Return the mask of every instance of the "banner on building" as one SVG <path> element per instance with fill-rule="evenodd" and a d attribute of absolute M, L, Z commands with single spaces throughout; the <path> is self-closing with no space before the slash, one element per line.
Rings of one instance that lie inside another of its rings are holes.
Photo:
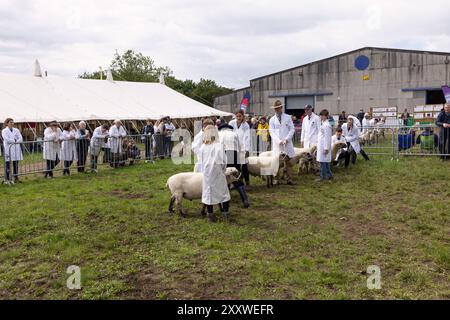
<path fill-rule="evenodd" d="M 245 113 L 247 113 L 248 105 L 249 107 L 249 102 L 251 97 L 250 92 L 247 91 L 244 95 L 244 96 L 241 102 L 240 109 Z"/>
<path fill-rule="evenodd" d="M 448 86 L 442 86 L 442 90 L 445 97 L 445 99 L 447 103 L 450 103 L 450 87 Z"/>

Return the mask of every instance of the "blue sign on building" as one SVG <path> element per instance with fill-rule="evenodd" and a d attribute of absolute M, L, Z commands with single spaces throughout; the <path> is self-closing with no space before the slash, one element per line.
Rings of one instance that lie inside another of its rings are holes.
<path fill-rule="evenodd" d="M 370 63 L 370 59 L 367 56 L 363 55 L 359 55 L 355 60 L 355 68 L 362 71 L 367 69 L 368 68 Z"/>

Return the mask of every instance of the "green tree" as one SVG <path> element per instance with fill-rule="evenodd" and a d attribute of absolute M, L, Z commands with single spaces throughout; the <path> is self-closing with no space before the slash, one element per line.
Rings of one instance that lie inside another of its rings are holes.
<path fill-rule="evenodd" d="M 142 55 L 144 54 L 130 50 L 126 50 L 123 54 L 115 53 L 112 61 L 109 67 L 115 80 L 123 81 L 146 82 L 158 82 L 160 74 L 164 74 L 166 85 L 175 90 L 191 98 L 208 105 L 213 106 L 214 97 L 234 91 L 232 89 L 220 86 L 213 80 L 202 79 L 197 83 L 191 79 L 184 80 L 176 79 L 173 75 L 172 70 L 168 67 L 157 67 L 154 61 L 151 57 Z M 79 76 L 79 78 L 90 79 L 95 79 L 106 78 L 99 70 L 92 72 L 85 72 Z"/>

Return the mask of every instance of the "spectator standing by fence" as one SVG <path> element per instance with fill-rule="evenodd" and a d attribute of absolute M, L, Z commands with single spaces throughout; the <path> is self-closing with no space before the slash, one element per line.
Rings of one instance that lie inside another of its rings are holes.
<path fill-rule="evenodd" d="M 60 146 L 61 142 L 60 137 L 61 139 L 62 132 L 59 125 L 56 121 L 52 121 L 46 129 L 45 128 L 44 135 L 43 157 L 46 161 L 46 165 L 45 178 L 53 178 L 53 171 L 55 167 L 59 164 L 60 158 L 61 147 Z"/>
<path fill-rule="evenodd" d="M 164 138 L 165 142 L 165 156 L 169 158 L 171 158 L 171 156 L 173 145 L 172 138 L 172 134 L 175 130 L 176 129 L 171 120 L 170 117 L 167 117 L 165 121 L 165 128 L 166 134 Z"/>
<path fill-rule="evenodd" d="M 268 150 L 269 140 L 269 125 L 267 122 L 266 117 L 261 117 L 257 128 L 257 148 L 258 156 L 260 152 L 265 152 Z"/>
<path fill-rule="evenodd" d="M 81 173 L 81 172 L 85 172 L 85 167 L 89 148 L 90 140 L 90 133 L 86 128 L 86 124 L 83 120 L 79 124 L 79 128 L 76 133 L 76 149 L 78 158 L 77 167 L 77 171 Z"/>
<path fill-rule="evenodd" d="M 340 126 L 341 126 L 345 123 L 347 122 L 347 116 L 345 111 L 341 111 L 343 112 L 339 115 L 338 124 Z"/>
<path fill-rule="evenodd" d="M 120 120 L 115 120 L 109 131 L 109 136 L 112 158 L 112 167 L 117 168 L 122 161 L 121 157 L 122 149 L 122 144 L 123 140 L 127 134 Z"/>
<path fill-rule="evenodd" d="M 153 124 L 151 120 L 147 118 L 146 123 L 146 124 L 143 129 L 143 140 L 145 147 L 145 162 L 147 163 L 151 161 L 152 159 L 152 140 L 154 133 L 155 133 Z"/>
<path fill-rule="evenodd" d="M 12 165 L 13 177 L 14 179 L 12 183 L 16 183 L 20 181 L 18 177 L 19 173 L 19 161 L 23 161 L 23 156 L 20 143 L 24 140 L 20 132 L 17 128 L 14 128 L 14 120 L 11 118 L 7 118 L 4 123 L 5 128 L 2 131 L 2 136 L 4 149 L 5 165 L 5 177 L 6 183 L 11 183 L 11 167 Z"/>
<path fill-rule="evenodd" d="M 446 103 L 443 109 L 439 114 L 436 120 L 436 125 L 440 128 L 439 139 L 439 150 L 441 154 L 441 158 L 444 160 L 450 160 L 450 103 Z"/>
<path fill-rule="evenodd" d="M 105 124 L 102 124 L 104 125 L 98 127 L 94 130 L 92 138 L 90 142 L 91 165 L 91 172 L 96 174 L 97 170 L 98 158 L 101 150 L 104 149 L 105 141 L 108 137 L 109 133 L 109 125 Z"/>
<path fill-rule="evenodd" d="M 70 175 L 70 167 L 74 161 L 77 161 L 76 140 L 76 132 L 74 124 L 65 123 L 63 127 L 63 131 L 61 135 L 61 161 L 63 161 L 64 167 L 63 171 L 63 175 Z"/>

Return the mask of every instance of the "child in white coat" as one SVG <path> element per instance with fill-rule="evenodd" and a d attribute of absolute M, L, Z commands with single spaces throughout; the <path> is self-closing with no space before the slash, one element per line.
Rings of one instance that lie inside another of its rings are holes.
<path fill-rule="evenodd" d="M 317 160 L 320 164 L 320 179 L 317 180 L 321 182 L 328 180 L 333 180 L 331 169 L 331 152 L 332 132 L 332 128 L 328 120 L 329 116 L 329 112 L 325 109 L 320 112 L 321 124 L 319 132 L 318 140 L 317 153 Z"/>
<path fill-rule="evenodd" d="M 226 165 L 226 158 L 224 146 L 220 141 L 217 129 L 214 125 L 209 125 L 204 129 L 203 140 L 203 144 L 200 149 L 201 161 L 203 172 L 202 197 L 202 203 L 207 206 L 207 213 L 208 219 L 212 222 L 216 221 L 213 210 L 213 205 L 219 204 L 225 218 L 229 218 L 229 207 L 230 195 L 225 175 Z"/>

